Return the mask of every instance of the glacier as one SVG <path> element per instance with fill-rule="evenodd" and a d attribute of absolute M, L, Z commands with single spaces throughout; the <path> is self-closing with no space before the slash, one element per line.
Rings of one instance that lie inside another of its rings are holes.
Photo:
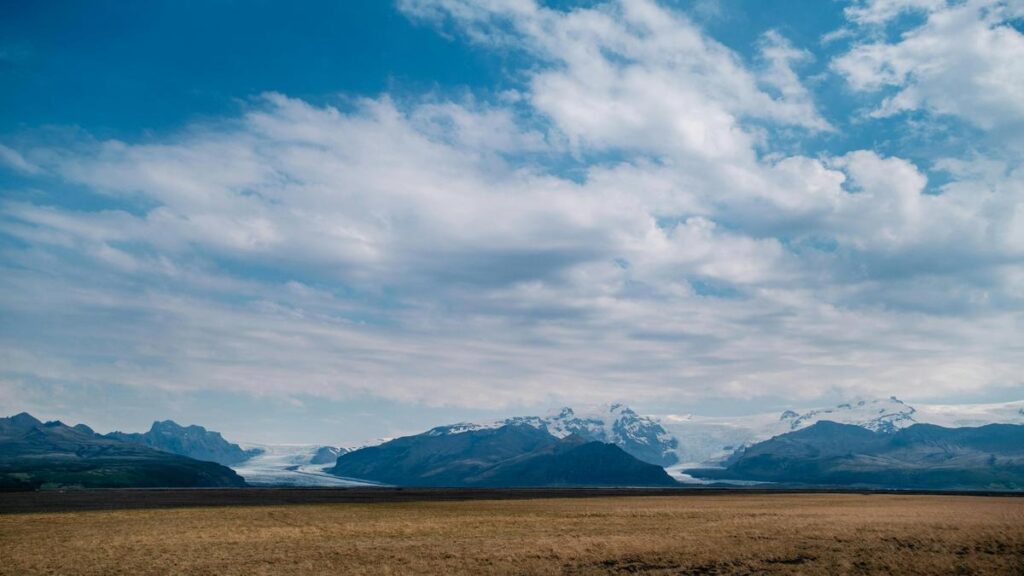
<path fill-rule="evenodd" d="M 328 474 L 325 470 L 334 466 L 334 462 L 323 464 L 311 464 L 321 445 L 285 445 L 243 444 L 243 448 L 262 450 L 259 454 L 239 464 L 232 466 L 233 470 L 245 479 L 248 484 L 255 486 L 329 487 L 376 486 L 380 484 L 361 480 L 344 478 Z"/>

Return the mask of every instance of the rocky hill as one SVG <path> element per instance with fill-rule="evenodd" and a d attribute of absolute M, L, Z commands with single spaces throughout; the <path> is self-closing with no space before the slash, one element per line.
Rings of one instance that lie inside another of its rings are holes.
<path fill-rule="evenodd" d="M 240 463 L 259 453 L 259 450 L 244 450 L 236 444 L 228 442 L 221 434 L 196 425 L 182 426 L 170 420 L 154 422 L 150 430 L 145 433 L 134 433 L 112 432 L 106 437 L 133 443 L 199 460 L 210 461 L 229 466 Z"/>

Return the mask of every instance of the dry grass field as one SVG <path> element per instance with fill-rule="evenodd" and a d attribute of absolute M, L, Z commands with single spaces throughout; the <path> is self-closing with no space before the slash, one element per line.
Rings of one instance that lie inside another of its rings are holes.
<path fill-rule="evenodd" d="M 56 574 L 344 574 L 784 574 L 1024 574 L 1024 498 L 941 496 L 795 494 L 738 495 L 310 505 L 169 509 L 0 515 L 0 575 Z"/>

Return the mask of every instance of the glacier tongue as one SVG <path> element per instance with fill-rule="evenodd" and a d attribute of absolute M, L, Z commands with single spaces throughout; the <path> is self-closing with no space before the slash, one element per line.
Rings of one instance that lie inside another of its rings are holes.
<path fill-rule="evenodd" d="M 248 484 L 256 486 L 304 486 L 308 487 L 345 486 L 366 486 L 374 483 L 346 479 L 326 473 L 324 470 L 333 466 L 333 462 L 326 464 L 311 464 L 321 445 L 260 445 L 252 444 L 245 447 L 261 449 L 262 453 L 232 467 Z"/>

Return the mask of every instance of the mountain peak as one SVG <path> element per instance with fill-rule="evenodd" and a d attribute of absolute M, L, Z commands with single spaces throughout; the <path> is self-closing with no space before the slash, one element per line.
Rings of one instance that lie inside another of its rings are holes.
<path fill-rule="evenodd" d="M 8 418 L 7 419 L 10 423 L 19 428 L 24 428 L 41 425 L 43 423 L 25 411 Z"/>
<path fill-rule="evenodd" d="M 151 432 L 162 431 L 179 431 L 194 427 L 194 426 L 185 427 L 172 420 L 168 419 L 169 420 L 158 421 L 154 421 L 150 430 Z"/>

